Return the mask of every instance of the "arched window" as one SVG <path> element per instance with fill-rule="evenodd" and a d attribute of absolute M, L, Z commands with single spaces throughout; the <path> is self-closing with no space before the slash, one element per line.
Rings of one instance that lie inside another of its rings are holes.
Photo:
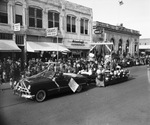
<path fill-rule="evenodd" d="M 42 9 L 41 8 L 33 7 L 29 7 L 29 27 L 42 28 Z"/>
<path fill-rule="evenodd" d="M 21 27 L 23 23 L 22 17 L 23 13 L 23 8 L 21 3 L 16 3 L 15 6 L 15 23 L 20 23 Z"/>
<path fill-rule="evenodd" d="M 80 21 L 80 33 L 83 34 L 88 34 L 88 24 L 89 20 L 85 18 L 82 18 Z"/>
<path fill-rule="evenodd" d="M 0 23 L 8 23 L 8 17 L 7 6 L 7 2 L 3 1 L 5 0 L 0 0 Z"/>
<path fill-rule="evenodd" d="M 112 48 L 112 52 L 115 48 L 115 42 L 114 38 L 111 38 L 110 42 L 113 43 Z"/>
<path fill-rule="evenodd" d="M 122 54 L 122 39 L 119 40 L 118 48 L 119 54 Z"/>
<path fill-rule="evenodd" d="M 129 51 L 129 40 L 127 40 L 126 45 L 126 53 L 130 52 Z"/>
<path fill-rule="evenodd" d="M 76 33 L 76 17 L 72 15 L 67 15 L 67 32 Z"/>
<path fill-rule="evenodd" d="M 57 27 L 58 27 L 58 31 L 59 30 L 59 26 L 60 22 L 59 24 L 60 17 L 59 16 L 60 14 L 56 11 L 48 11 L 48 28 Z"/>

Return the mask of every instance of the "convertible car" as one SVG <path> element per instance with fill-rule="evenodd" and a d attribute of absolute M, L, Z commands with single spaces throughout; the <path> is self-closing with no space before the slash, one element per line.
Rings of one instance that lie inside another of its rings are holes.
<path fill-rule="evenodd" d="M 41 102 L 45 100 L 48 95 L 56 94 L 57 93 L 70 91 L 77 92 L 81 92 L 81 91 L 85 86 L 86 88 L 87 82 L 87 78 L 82 75 L 78 74 L 70 73 L 63 73 L 57 72 L 57 73 L 53 71 L 46 70 L 36 75 L 30 77 L 24 78 L 20 79 L 22 80 L 16 81 L 14 82 L 10 81 L 10 85 L 11 85 L 14 92 L 14 94 L 18 95 L 21 97 L 32 99 L 34 99 L 38 102 Z"/>

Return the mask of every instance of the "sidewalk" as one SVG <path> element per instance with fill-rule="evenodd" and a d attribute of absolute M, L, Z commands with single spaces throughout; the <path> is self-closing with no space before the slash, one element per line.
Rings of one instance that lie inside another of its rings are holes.
<path fill-rule="evenodd" d="M 9 82 L 5 83 L 0 84 L 0 91 L 3 90 L 1 91 L 11 89 Z"/>

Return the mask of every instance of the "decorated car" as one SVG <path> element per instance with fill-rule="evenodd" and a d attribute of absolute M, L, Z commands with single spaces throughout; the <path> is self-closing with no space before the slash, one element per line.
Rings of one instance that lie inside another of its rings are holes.
<path fill-rule="evenodd" d="M 10 81 L 10 85 L 11 85 L 15 95 L 20 95 L 18 96 L 30 99 L 34 99 L 38 102 L 41 102 L 45 100 L 47 96 L 58 93 L 63 92 L 71 91 L 76 92 L 81 92 L 81 91 L 87 84 L 87 78 L 82 75 L 71 73 L 54 72 L 54 71 L 46 69 L 42 72 L 36 75 L 29 77 L 19 79 L 21 80 L 15 81 Z"/>
<path fill-rule="evenodd" d="M 103 87 L 114 84 L 128 80 L 128 79 L 130 75 L 130 71 L 127 69 L 120 69 L 120 67 L 118 68 L 115 69 L 117 70 L 109 70 L 101 69 L 103 70 L 96 72 L 98 73 L 90 74 L 84 72 L 80 72 L 81 75 L 82 73 L 82 75 L 87 77 L 88 81 L 88 84 L 93 83 L 95 82 L 96 84 L 96 86 L 100 86 Z"/>
<path fill-rule="evenodd" d="M 130 71 L 127 69 L 120 69 L 118 70 L 113 71 L 107 70 L 105 71 L 104 84 L 104 86 L 106 86 L 118 83 L 128 80 L 128 79 L 130 75 Z"/>

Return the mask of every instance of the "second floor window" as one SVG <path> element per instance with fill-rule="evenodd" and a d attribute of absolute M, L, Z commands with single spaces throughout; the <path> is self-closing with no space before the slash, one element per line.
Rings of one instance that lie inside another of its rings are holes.
<path fill-rule="evenodd" d="M 80 22 L 80 33 L 83 34 L 88 34 L 88 19 L 81 19 Z"/>
<path fill-rule="evenodd" d="M 43 28 L 42 27 L 42 9 L 35 8 L 31 7 L 29 7 L 29 27 Z"/>
<path fill-rule="evenodd" d="M 23 23 L 22 18 L 23 10 L 22 5 L 16 4 L 15 7 L 15 23 L 20 23 L 21 27 Z"/>
<path fill-rule="evenodd" d="M 58 27 L 59 30 L 59 13 L 53 11 L 49 11 L 48 14 L 48 28 L 57 27 Z"/>
<path fill-rule="evenodd" d="M 8 19 L 7 10 L 7 2 L 6 2 L 2 0 L 0 0 L 0 23 L 8 23 Z"/>
<path fill-rule="evenodd" d="M 75 33 L 76 31 L 76 18 L 73 16 L 67 16 L 67 32 Z"/>

